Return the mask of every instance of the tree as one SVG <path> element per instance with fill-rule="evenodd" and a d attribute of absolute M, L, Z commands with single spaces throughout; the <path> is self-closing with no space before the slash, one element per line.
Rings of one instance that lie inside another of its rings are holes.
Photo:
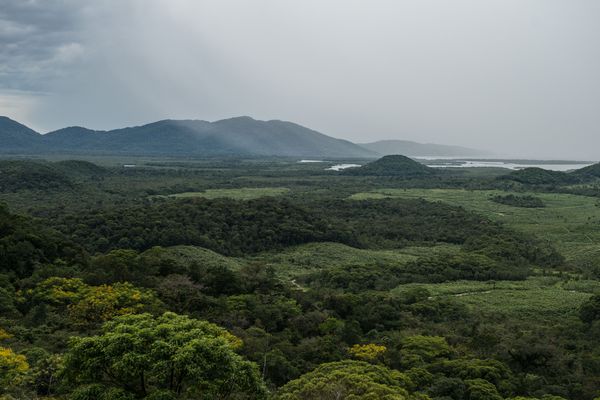
<path fill-rule="evenodd" d="M 387 350 L 385 346 L 379 345 L 373 343 L 365 344 L 364 345 L 358 344 L 354 345 L 348 349 L 349 352 L 354 358 L 366 361 L 375 361 L 381 358 L 386 351 Z"/>
<path fill-rule="evenodd" d="M 91 260 L 89 268 L 87 272 L 87 282 L 100 283 L 131 282 L 136 284 L 142 284 L 147 283 L 150 277 L 156 275 L 158 271 L 156 266 L 151 264 L 142 264 L 137 252 L 133 250 L 128 250 L 121 249 L 111 251 L 106 254 L 96 256 Z"/>
<path fill-rule="evenodd" d="M 580 310 L 580 317 L 583 322 L 591 323 L 597 320 L 600 320 L 600 295 L 594 295 L 581 305 Z"/>
<path fill-rule="evenodd" d="M 170 313 L 166 313 L 156 318 L 148 314 L 122 316 L 104 324 L 102 335 L 82 338 L 72 338 L 65 360 L 66 376 L 79 387 L 76 392 L 81 398 L 102 399 L 101 395 L 95 395 L 100 384 L 104 389 L 99 392 L 119 391 L 121 398 L 162 399 L 179 399 L 187 398 L 202 399 L 253 398 L 260 399 L 266 397 L 266 389 L 259 376 L 256 365 L 244 359 L 233 350 L 241 346 L 241 340 L 215 324 Z"/>
<path fill-rule="evenodd" d="M 159 284 L 156 289 L 159 296 L 168 306 L 170 310 L 180 313 L 192 311 L 197 309 L 202 305 L 205 296 L 201 292 L 204 286 L 194 283 L 187 275 L 172 274 L 165 277 Z"/>
<path fill-rule="evenodd" d="M 408 388 L 413 384 L 406 375 L 398 371 L 392 370 L 382 366 L 374 365 L 361 361 L 345 360 L 341 361 L 323 364 L 312 371 L 303 375 L 299 378 L 288 383 L 280 389 L 276 399 L 281 400 L 335 400 L 339 399 L 368 400 L 386 399 L 391 400 L 424 399 L 428 397 L 409 393 Z"/>
<path fill-rule="evenodd" d="M 445 338 L 436 336 L 425 336 L 417 335 L 408 337 L 402 340 L 401 354 L 403 358 L 402 363 L 406 366 L 418 366 L 435 360 L 441 358 L 447 357 L 451 353 L 451 349 Z"/>
<path fill-rule="evenodd" d="M 29 369 L 29 366 L 26 360 L 25 356 L 14 353 L 10 348 L 0 347 L 0 392 L 1 394 L 3 389 L 7 389 L 18 386 L 22 382 L 25 377 L 25 375 Z"/>
<path fill-rule="evenodd" d="M 503 400 L 502 396 L 498 392 L 495 386 L 489 382 L 483 379 L 474 379 L 470 380 L 466 380 L 468 397 L 469 400 Z"/>
<path fill-rule="evenodd" d="M 161 303 L 151 290 L 135 288 L 131 283 L 117 283 L 110 285 L 91 286 L 86 284 L 79 278 L 68 278 L 52 277 L 40 283 L 32 290 L 28 291 L 27 296 L 33 305 L 50 305 L 67 314 L 71 321 L 80 327 L 87 327 L 104 322 L 116 316 L 152 311 L 161 310 Z"/>
<path fill-rule="evenodd" d="M 120 315 L 140 313 L 145 311 L 156 310 L 160 308 L 160 303 L 156 298 L 153 292 L 146 290 L 135 288 L 131 283 L 116 283 L 113 285 L 90 286 L 84 291 L 78 301 L 69 306 L 69 317 L 77 324 L 84 326 L 88 326 L 104 322 L 116 316 Z"/>

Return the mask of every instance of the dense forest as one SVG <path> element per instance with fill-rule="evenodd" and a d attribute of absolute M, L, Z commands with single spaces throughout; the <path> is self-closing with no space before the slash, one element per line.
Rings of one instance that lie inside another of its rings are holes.
<path fill-rule="evenodd" d="M 594 399 L 600 396 L 600 246 L 600 198 L 592 168 L 576 173 L 471 169 L 437 172 L 394 156 L 355 173 L 325 171 L 326 165 L 302 164 L 286 159 L 227 159 L 176 161 L 161 159 L 70 161 L 0 161 L 0 399 L 147 400 L 196 399 L 302 399 L 527 400 Z"/>

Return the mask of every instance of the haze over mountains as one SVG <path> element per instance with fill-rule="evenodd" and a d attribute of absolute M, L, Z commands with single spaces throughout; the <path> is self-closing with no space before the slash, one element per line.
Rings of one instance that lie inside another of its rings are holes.
<path fill-rule="evenodd" d="M 465 147 L 435 144 L 430 143 L 424 144 L 411 141 L 399 140 L 382 140 L 370 143 L 359 143 L 360 146 L 367 149 L 382 155 L 388 155 L 401 154 L 416 157 L 479 157 L 491 155 L 490 152 Z"/>
<path fill-rule="evenodd" d="M 163 120 L 140 126 L 104 131 L 97 131 L 81 127 L 67 127 L 43 135 L 7 117 L 0 117 L 0 154 L 41 154 L 45 153 L 149 155 L 188 156 L 264 156 L 354 158 L 374 158 L 388 154 L 404 154 L 410 156 L 457 156 L 480 155 L 485 152 L 453 146 L 431 145 L 405 141 L 386 141 L 360 145 L 344 140 L 334 138 L 294 123 L 278 120 L 262 121 L 247 117 L 238 117 L 211 122 L 199 120 Z"/>

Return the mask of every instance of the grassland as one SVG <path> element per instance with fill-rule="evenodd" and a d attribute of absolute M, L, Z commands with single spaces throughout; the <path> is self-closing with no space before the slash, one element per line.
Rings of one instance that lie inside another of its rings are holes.
<path fill-rule="evenodd" d="M 517 230 L 533 234 L 539 238 L 553 243 L 571 265 L 580 266 L 600 256 L 600 204 L 597 199 L 578 195 L 547 193 L 518 193 L 519 195 L 530 194 L 540 198 L 547 207 L 534 209 L 517 207 L 492 202 L 490 198 L 496 195 L 503 195 L 508 192 L 492 190 L 432 189 L 379 189 L 371 192 L 365 192 L 354 194 L 349 198 L 357 200 L 372 198 L 377 199 L 394 197 L 407 198 L 421 198 L 432 201 L 440 201 L 455 205 L 461 206 L 468 210 L 482 214 L 493 220 L 500 221 Z"/>
<path fill-rule="evenodd" d="M 540 322 L 551 323 L 561 318 L 576 318 L 579 306 L 593 294 L 600 294 L 600 281 L 576 279 L 566 273 L 552 276 L 535 276 L 523 281 L 498 281 L 494 282 L 460 281 L 431 284 L 403 284 L 390 291 L 397 294 L 415 287 L 427 289 L 432 298 L 450 298 L 466 306 L 473 311 L 501 318 L 528 320 L 534 319 Z M 395 250 L 373 250 L 359 249 L 337 243 L 311 243 L 290 248 L 280 252 L 267 252 L 251 257 L 239 258 L 227 257 L 201 247 L 187 246 L 177 246 L 166 248 L 162 257 L 178 265 L 195 264 L 203 268 L 209 266 L 224 266 L 234 271 L 250 263 L 259 262 L 273 267 L 278 277 L 299 287 L 296 279 L 321 269 L 359 265 L 403 265 L 421 256 L 436 254 L 450 254 L 458 251 L 459 247 L 451 245 L 439 245 L 431 247 L 411 247 Z"/>
<path fill-rule="evenodd" d="M 280 187 L 267 187 L 263 188 L 244 188 L 222 189 L 210 189 L 200 192 L 183 192 L 160 197 L 179 198 L 190 198 L 199 197 L 208 199 L 223 198 L 229 198 L 237 200 L 248 200 L 270 196 L 278 196 L 286 194 L 290 191 L 288 188 Z"/>
<path fill-rule="evenodd" d="M 312 271 L 334 267 L 343 267 L 357 265 L 402 265 L 419 257 L 428 254 L 450 254 L 458 251 L 459 246 L 444 244 L 428 247 L 409 247 L 396 250 L 377 250 L 359 249 L 338 243 L 309 243 L 309 244 L 292 247 L 281 252 L 268 252 L 246 259 L 249 261 L 262 262 L 273 267 L 278 275 L 284 278 L 294 278 Z"/>
<path fill-rule="evenodd" d="M 412 284 L 402 285 L 391 291 L 395 294 L 416 286 L 427 289 L 433 297 L 450 297 L 471 309 L 486 314 L 525 320 L 544 320 L 550 322 L 559 318 L 576 316 L 580 305 L 592 295 L 600 293 L 600 282 L 591 280 L 572 280 L 555 277 L 532 277 L 524 281 L 509 281 L 487 282 L 463 281 L 450 282 L 439 284 Z"/>

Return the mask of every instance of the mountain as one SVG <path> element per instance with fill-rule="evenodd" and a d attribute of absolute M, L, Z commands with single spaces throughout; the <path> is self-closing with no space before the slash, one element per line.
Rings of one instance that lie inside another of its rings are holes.
<path fill-rule="evenodd" d="M 485 151 L 465 147 L 433 144 L 424 144 L 411 141 L 397 140 L 383 140 L 370 143 L 358 144 L 368 150 L 384 155 L 403 154 L 412 157 L 477 157 L 491 154 Z"/>
<path fill-rule="evenodd" d="M 38 149 L 41 145 L 41 135 L 35 131 L 7 117 L 0 116 L 0 152 L 5 153 L 13 153 Z"/>
<path fill-rule="evenodd" d="M 380 176 L 411 177 L 418 177 L 431 175 L 436 173 L 437 171 L 433 169 L 402 155 L 387 155 L 375 161 L 366 164 L 361 167 L 355 168 L 351 168 L 344 170 L 344 174 L 350 175 L 367 176 Z"/>
<path fill-rule="evenodd" d="M 155 155 L 224 156 L 230 155 L 348 158 L 375 158 L 376 154 L 348 141 L 334 138 L 294 123 L 276 120 L 261 121 L 248 117 L 237 117 L 213 122 L 194 120 L 164 120 L 140 126 L 104 131 L 97 131 L 75 126 L 61 129 L 42 135 L 7 118 L 1 119 L 0 130 L 0 153 L 12 153 L 16 152 L 33 153 L 104 154 Z"/>

